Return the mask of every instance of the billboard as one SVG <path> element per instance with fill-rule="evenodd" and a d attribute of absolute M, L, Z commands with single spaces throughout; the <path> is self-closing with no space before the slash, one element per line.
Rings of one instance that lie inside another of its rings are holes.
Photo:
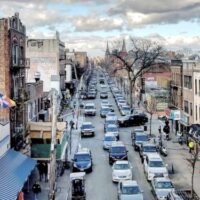
<path fill-rule="evenodd" d="M 65 82 L 68 83 L 72 81 L 72 66 L 69 64 L 67 64 L 65 68 L 66 74 L 66 78 Z"/>

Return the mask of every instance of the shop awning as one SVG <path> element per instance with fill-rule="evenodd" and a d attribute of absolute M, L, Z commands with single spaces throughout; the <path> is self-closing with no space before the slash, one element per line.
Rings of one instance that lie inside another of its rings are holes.
<path fill-rule="evenodd" d="M 10 149 L 4 156 L 0 158 L 0 199 L 3 200 L 16 200 L 18 195 L 31 172 L 34 168 L 36 164 L 36 161 L 19 152 Z"/>

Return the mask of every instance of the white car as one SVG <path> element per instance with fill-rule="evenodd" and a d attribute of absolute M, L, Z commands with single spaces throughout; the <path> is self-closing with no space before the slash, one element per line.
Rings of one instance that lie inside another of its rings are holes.
<path fill-rule="evenodd" d="M 121 105 L 120 112 L 122 116 L 123 116 L 131 114 L 131 110 L 130 106 L 126 105 L 122 106 Z"/>
<path fill-rule="evenodd" d="M 114 134 L 112 133 L 109 133 L 105 134 L 103 142 L 103 149 L 107 150 L 110 149 L 111 145 L 113 141 L 116 141 L 116 138 Z"/>
<path fill-rule="evenodd" d="M 108 100 L 102 100 L 101 105 L 101 107 L 105 106 L 112 107 L 112 106 L 109 102 Z"/>
<path fill-rule="evenodd" d="M 144 171 L 146 175 L 148 181 L 151 181 L 153 178 L 158 177 L 168 177 L 168 172 L 166 166 L 163 161 L 159 154 L 157 153 L 152 153 L 154 154 L 149 154 L 145 157 L 144 161 L 143 165 L 144 163 Z"/>
<path fill-rule="evenodd" d="M 142 192 L 143 193 L 140 189 L 136 181 L 134 180 L 126 180 L 128 181 L 123 181 L 118 183 L 118 199 L 121 200 L 144 200 L 143 196 Z"/>
<path fill-rule="evenodd" d="M 84 112 L 85 116 L 91 115 L 90 116 L 92 115 L 93 116 L 97 115 L 96 114 L 96 108 L 94 103 L 86 103 L 84 108 Z"/>
<path fill-rule="evenodd" d="M 151 183 L 152 185 L 152 191 L 154 195 L 157 198 L 155 199 L 162 200 L 167 199 L 167 197 L 170 192 L 174 192 L 175 190 L 173 185 L 170 179 L 168 178 L 160 177 L 156 177 L 158 178 L 154 178 Z"/>
<path fill-rule="evenodd" d="M 117 182 L 125 180 L 132 180 L 132 167 L 129 162 L 130 161 L 126 161 L 122 160 L 124 161 L 118 160 L 120 161 L 117 161 L 113 164 L 112 169 L 112 178 L 113 182 Z"/>

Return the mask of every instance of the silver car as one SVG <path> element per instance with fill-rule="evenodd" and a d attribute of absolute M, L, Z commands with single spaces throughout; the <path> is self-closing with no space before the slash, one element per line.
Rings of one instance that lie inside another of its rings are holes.
<path fill-rule="evenodd" d="M 106 134 L 105 134 L 103 142 L 103 149 L 108 150 L 109 150 L 113 141 L 116 141 L 116 138 L 114 134 L 112 133 L 108 133 Z"/>
<path fill-rule="evenodd" d="M 136 181 L 134 180 L 128 180 L 120 182 L 119 181 L 118 188 L 118 199 L 121 200 L 144 200 L 143 196 L 142 192 L 143 193 L 140 189 Z"/>
<path fill-rule="evenodd" d="M 154 178 L 151 183 L 152 185 L 152 191 L 157 200 L 163 200 L 167 199 L 167 195 L 171 192 L 174 191 L 174 187 L 170 179 L 169 178 L 161 177 L 156 177 L 158 178 Z"/>

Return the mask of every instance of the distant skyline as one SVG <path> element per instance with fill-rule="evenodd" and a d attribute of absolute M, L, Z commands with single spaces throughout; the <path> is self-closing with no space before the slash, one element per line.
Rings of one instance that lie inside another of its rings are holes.
<path fill-rule="evenodd" d="M 20 18 L 26 27 L 28 38 L 50 38 L 54 37 L 57 30 L 60 34 L 60 38 L 70 50 L 74 49 L 78 51 L 87 51 L 89 56 L 100 56 L 104 55 L 107 41 L 111 43 L 115 40 L 127 39 L 131 36 L 150 38 L 155 40 L 166 46 L 166 48 L 173 49 L 190 48 L 196 50 L 200 49 L 200 0 L 183 0 L 179 1 L 169 0 L 87 0 L 0 0 L 0 18 L 11 17 L 15 12 L 19 12 Z"/>

